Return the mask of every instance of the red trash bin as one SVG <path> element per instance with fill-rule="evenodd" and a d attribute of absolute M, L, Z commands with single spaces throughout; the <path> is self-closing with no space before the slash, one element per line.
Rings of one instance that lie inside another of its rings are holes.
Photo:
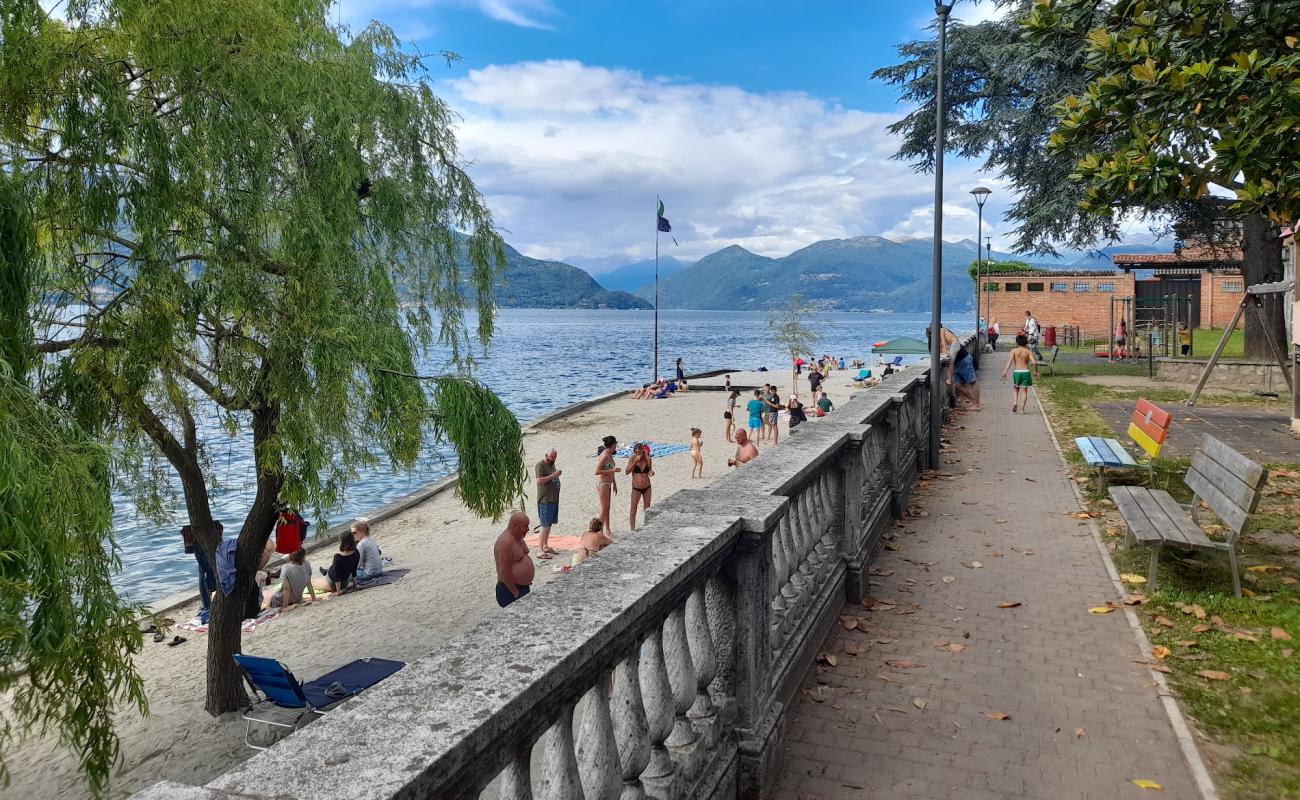
<path fill-rule="evenodd" d="M 1056 326 L 1046 326 L 1044 329 L 1043 345 L 1047 347 L 1052 347 L 1056 346 L 1057 340 L 1057 330 Z"/>

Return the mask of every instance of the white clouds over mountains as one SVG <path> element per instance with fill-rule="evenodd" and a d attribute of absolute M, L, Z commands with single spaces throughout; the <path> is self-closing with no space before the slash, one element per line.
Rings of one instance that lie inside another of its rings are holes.
<path fill-rule="evenodd" d="M 695 258 L 734 242 L 762 254 L 781 255 L 821 239 L 885 232 L 922 236 L 932 200 L 932 180 L 891 159 L 898 141 L 885 130 L 897 115 L 850 110 L 803 93 L 753 93 L 734 87 L 675 81 L 565 60 L 489 66 L 438 88 L 463 118 L 456 131 L 471 174 L 484 192 L 509 240 L 533 256 L 559 258 L 569 254 L 647 256 L 653 247 L 655 194 L 662 195 L 682 248 L 673 254 Z M 977 179 L 969 165 L 950 162 L 946 183 L 949 201 L 960 209 Z M 974 213 L 946 216 L 945 239 L 975 238 Z M 985 233 L 997 234 L 990 223 L 1003 204 L 995 194 L 985 214 Z"/>

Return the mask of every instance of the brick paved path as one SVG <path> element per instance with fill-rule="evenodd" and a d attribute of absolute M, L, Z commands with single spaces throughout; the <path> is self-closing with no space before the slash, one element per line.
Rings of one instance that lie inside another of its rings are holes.
<path fill-rule="evenodd" d="M 929 513 L 896 529 L 895 550 L 883 550 L 872 568 L 874 609 L 846 608 L 870 627 L 868 632 L 837 627 L 827 648 L 839 665 L 819 664 L 792 710 L 786 741 L 786 771 L 778 798 L 1045 798 L 1199 798 L 1148 669 L 1134 662 L 1142 657 L 1123 612 L 1089 614 L 1116 594 L 1086 524 L 1067 516 L 1079 508 L 1043 421 L 1031 403 L 1032 414 L 1012 416 L 1007 390 L 987 380 L 983 411 L 962 416 L 948 432 L 954 443 L 941 471 L 962 479 L 936 478 L 914 496 L 914 504 Z M 1160 794 L 1134 786 L 1132 778 L 1152 779 L 1165 787 Z M 1011 715 L 1007 720 L 989 719 L 989 711 Z M 999 609 L 1003 602 L 1020 602 L 1019 608 Z M 922 664 L 914 669 L 888 661 Z"/>

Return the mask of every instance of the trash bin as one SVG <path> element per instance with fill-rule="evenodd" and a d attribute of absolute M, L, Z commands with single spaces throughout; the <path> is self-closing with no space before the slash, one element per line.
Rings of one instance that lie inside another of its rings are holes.
<path fill-rule="evenodd" d="M 1056 326 L 1045 326 L 1044 331 L 1043 346 L 1048 347 L 1054 347 L 1057 343 L 1057 330 Z"/>

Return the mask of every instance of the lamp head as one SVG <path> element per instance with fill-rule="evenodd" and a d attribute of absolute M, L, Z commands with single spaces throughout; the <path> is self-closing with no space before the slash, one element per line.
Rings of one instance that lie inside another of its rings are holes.
<path fill-rule="evenodd" d="M 980 186 L 982 187 L 977 187 L 970 192 L 975 198 L 977 205 L 982 208 L 986 201 L 988 196 L 992 193 L 990 189 Z"/>

